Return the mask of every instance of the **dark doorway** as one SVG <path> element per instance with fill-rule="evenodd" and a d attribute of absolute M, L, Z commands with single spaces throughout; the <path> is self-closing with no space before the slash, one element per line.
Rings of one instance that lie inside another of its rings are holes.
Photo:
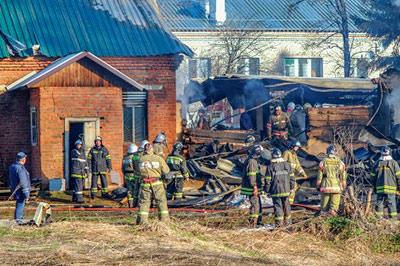
<path fill-rule="evenodd" d="M 84 123 L 82 122 L 72 122 L 74 123 L 70 123 L 69 142 L 70 151 L 75 148 L 75 144 L 76 140 L 81 139 L 83 142 L 84 134 Z M 73 187 L 72 180 L 70 177 L 69 182 L 69 187 L 71 188 Z M 71 170 L 71 158 L 68 158 L 69 162 L 69 164 L 68 164 Z"/>

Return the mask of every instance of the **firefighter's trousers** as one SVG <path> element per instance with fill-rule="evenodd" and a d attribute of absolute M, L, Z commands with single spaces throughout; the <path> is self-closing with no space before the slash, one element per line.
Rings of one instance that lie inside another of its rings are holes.
<path fill-rule="evenodd" d="M 380 218 L 384 216 L 384 209 L 386 205 L 388 209 L 388 214 L 389 218 L 397 218 L 397 210 L 396 195 L 394 194 L 377 194 L 377 199 L 375 208 L 376 214 Z"/>
<path fill-rule="evenodd" d="M 321 212 L 329 212 L 331 211 L 338 212 L 340 204 L 341 196 L 341 194 L 339 193 L 321 193 Z"/>
<path fill-rule="evenodd" d="M 169 214 L 168 210 L 166 194 L 162 180 L 151 183 L 142 183 L 140 189 L 139 204 L 138 223 L 147 223 L 148 221 L 149 212 L 153 197 L 154 198 L 159 212 L 159 219 L 162 221 L 169 221 Z"/>
<path fill-rule="evenodd" d="M 289 201 L 289 197 L 272 197 L 274 208 L 275 218 L 275 222 L 277 226 L 282 225 L 284 221 L 287 223 L 291 223 L 291 209 Z"/>

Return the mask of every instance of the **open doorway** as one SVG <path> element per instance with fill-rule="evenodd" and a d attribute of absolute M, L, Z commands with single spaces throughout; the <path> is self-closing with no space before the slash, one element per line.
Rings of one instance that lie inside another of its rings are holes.
<path fill-rule="evenodd" d="M 69 118 L 65 120 L 65 131 L 64 135 L 65 139 L 64 146 L 64 174 L 68 188 L 71 188 L 70 171 L 71 164 L 71 160 L 70 155 L 73 148 L 76 140 L 81 139 L 82 141 L 86 156 L 93 145 L 96 135 L 100 135 L 100 118 Z M 86 188 L 90 187 L 90 182 L 91 178 L 90 177 L 86 179 L 87 183 L 85 185 Z"/>

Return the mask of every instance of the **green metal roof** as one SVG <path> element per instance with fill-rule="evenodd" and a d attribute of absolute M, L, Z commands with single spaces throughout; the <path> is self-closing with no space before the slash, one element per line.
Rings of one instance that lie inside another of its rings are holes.
<path fill-rule="evenodd" d="M 253 30 L 278 31 L 337 31 L 337 27 L 332 23 L 333 19 L 337 19 L 337 15 L 327 1 L 310 1 L 288 0 L 225 0 L 226 20 L 226 25 L 237 28 Z M 206 16 L 205 5 L 206 0 L 160 0 L 159 5 L 162 16 L 170 29 L 174 31 L 207 31 L 218 30 L 222 27 L 217 25 L 216 21 Z M 360 32 L 352 19 L 353 16 L 363 16 L 362 8 L 365 7 L 365 0 L 346 0 L 348 14 L 349 16 L 349 27 L 351 32 Z"/>
<path fill-rule="evenodd" d="M 0 30 L 8 37 L 17 40 L 25 45 L 28 49 L 20 53 L 21 57 L 33 54 L 30 48 L 35 44 L 39 44 L 41 53 L 49 57 L 58 57 L 81 51 L 88 51 L 98 56 L 153 56 L 183 53 L 190 56 L 194 52 L 163 27 L 149 1 L 140 0 L 14 0 L 0 0 Z M 3 37 L 0 41 L 0 57 L 11 57 Z"/>

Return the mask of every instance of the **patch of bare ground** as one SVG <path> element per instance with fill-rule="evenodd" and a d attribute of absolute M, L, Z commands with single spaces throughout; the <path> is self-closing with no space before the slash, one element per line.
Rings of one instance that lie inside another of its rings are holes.
<path fill-rule="evenodd" d="M 339 246 L 308 233 L 300 232 L 289 233 L 284 231 L 273 232 L 263 231 L 248 231 L 208 227 L 193 221 L 174 220 L 169 224 L 165 224 L 155 221 L 146 226 L 122 225 L 97 221 L 68 221 L 58 222 L 42 228 L 22 227 L 0 228 L 0 252 L 1 264 L 8 265 L 102 265 L 257 265 L 374 265 L 399 265 L 400 261 L 398 254 L 387 254 L 383 255 L 375 253 L 361 243 L 355 242 Z"/>

